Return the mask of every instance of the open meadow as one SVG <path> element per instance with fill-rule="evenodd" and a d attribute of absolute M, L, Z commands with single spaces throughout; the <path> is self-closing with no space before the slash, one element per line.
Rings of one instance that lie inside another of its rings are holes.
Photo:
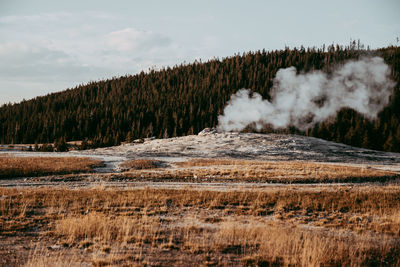
<path fill-rule="evenodd" d="M 297 157 L 273 160 L 265 153 L 258 157 L 199 157 L 199 153 L 207 153 L 204 137 L 199 136 L 203 149 L 194 149 L 193 156 L 188 156 L 188 149 L 181 149 L 182 154 L 166 155 L 163 151 L 147 149 L 153 141 L 153 147 L 160 146 L 160 139 L 141 144 L 62 154 L 4 153 L 0 157 L 0 266 L 257 266 L 400 266 L 400 180 L 399 168 L 400 155 L 394 153 L 376 154 L 374 161 L 357 163 L 331 160 L 310 161 L 310 152 L 319 152 L 311 146 L 305 159 L 299 159 L 300 152 L 292 153 Z M 168 140 L 163 142 L 174 142 L 177 147 L 180 139 Z M 342 158 L 354 157 L 347 152 Z M 152 155 L 143 156 L 149 151 L 154 151 Z M 247 139 L 250 149 L 252 143 Z"/>
<path fill-rule="evenodd" d="M 0 205 L 1 225 L 1 254 L 2 264 L 25 264 L 29 266 L 53 266 L 160 265 L 164 266 L 193 264 L 206 266 L 225 265 L 267 266 L 272 265 L 353 265 L 400 265 L 400 186 L 389 185 L 376 187 L 366 186 L 347 186 L 329 187 L 319 186 L 297 189 L 294 185 L 283 188 L 274 187 L 261 191 L 230 191 L 222 192 L 206 190 L 178 189 L 119 189 L 103 187 L 96 187 L 89 189 L 42 188 L 28 189 L 2 188 Z"/>

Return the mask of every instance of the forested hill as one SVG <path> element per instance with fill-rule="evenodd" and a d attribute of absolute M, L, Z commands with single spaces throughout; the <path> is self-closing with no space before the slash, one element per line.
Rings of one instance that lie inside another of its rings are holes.
<path fill-rule="evenodd" d="M 304 133 L 292 128 L 279 131 L 303 134 L 353 145 L 381 150 L 400 152 L 400 47 L 389 47 L 372 51 L 357 48 L 354 44 L 347 47 L 331 46 L 319 49 L 288 49 L 277 51 L 257 51 L 222 59 L 215 59 L 204 63 L 198 62 L 135 75 L 94 82 L 61 92 L 52 94 L 15 104 L 3 105 L 0 109 L 0 143 L 49 143 L 59 139 L 72 140 L 86 140 L 94 146 L 116 145 L 123 141 L 143 137 L 155 136 L 161 138 L 194 134 L 206 127 L 214 127 L 218 124 L 217 117 L 221 112 L 232 94 L 242 88 L 249 88 L 260 93 L 265 98 L 269 98 L 269 91 L 273 84 L 273 79 L 278 69 L 294 65 L 300 73 L 315 70 L 331 71 L 334 66 L 342 63 L 349 59 L 355 59 L 365 55 L 380 55 L 392 69 L 392 77 L 396 82 L 396 87 L 389 106 L 380 113 L 378 120 L 370 121 L 350 109 L 342 109 L 336 118 L 318 125 Z"/>

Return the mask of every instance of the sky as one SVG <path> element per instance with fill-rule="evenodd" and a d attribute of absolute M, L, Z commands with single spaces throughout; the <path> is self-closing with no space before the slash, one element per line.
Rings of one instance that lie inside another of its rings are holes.
<path fill-rule="evenodd" d="M 213 58 L 222 58 L 245 52 L 265 49 L 272 50 L 304 46 L 309 47 L 336 44 L 347 45 L 352 40 L 360 39 L 363 44 L 372 48 L 384 47 L 390 45 L 400 45 L 400 0 L 338 0 L 334 1 L 312 0 L 284 0 L 280 1 L 260 0 L 245 1 L 229 0 L 204 0 L 200 1 L 182 0 L 157 1 L 115 0 L 71 0 L 67 1 L 53 0 L 0 0 L 0 104 L 13 103 L 95 81 L 155 69 L 187 63 L 199 60 L 206 61 Z"/>

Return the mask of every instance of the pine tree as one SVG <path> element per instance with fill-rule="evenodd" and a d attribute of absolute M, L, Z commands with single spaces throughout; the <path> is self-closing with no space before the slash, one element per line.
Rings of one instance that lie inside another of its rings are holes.
<path fill-rule="evenodd" d="M 0 107 L 0 142 L 5 143 L 49 143 L 64 137 L 66 141 L 87 139 L 87 145 L 91 147 L 114 145 L 127 138 L 129 131 L 132 139 L 148 137 L 180 136 L 197 133 L 205 127 L 215 127 L 218 123 L 217 118 L 222 112 L 231 95 L 241 88 L 248 88 L 261 94 L 265 99 L 269 99 L 274 77 L 279 69 L 293 66 L 300 72 L 315 70 L 331 73 L 335 66 L 351 59 L 356 59 L 362 56 L 381 56 L 391 68 L 392 79 L 397 83 L 388 107 L 383 110 L 375 121 L 364 122 L 364 118 L 355 112 L 347 110 L 340 112 L 340 118 L 323 123 L 304 133 L 292 128 L 278 130 L 287 133 L 294 132 L 381 150 L 385 148 L 400 152 L 400 148 L 396 143 L 400 136 L 397 132 L 400 115 L 400 47 L 391 47 L 375 50 L 362 50 L 362 44 L 352 42 L 349 46 L 343 47 L 332 45 L 320 49 L 310 48 L 288 49 L 273 51 L 260 51 L 245 53 L 222 59 L 215 59 L 202 63 L 184 64 L 155 71 L 89 83 L 63 92 L 55 93 L 13 105 L 7 104 Z M 276 130 L 266 127 L 265 132 L 276 132 Z M 366 124 L 371 124 L 371 129 L 367 130 Z M 392 141 L 388 141 L 390 132 Z"/>
<path fill-rule="evenodd" d="M 66 138 L 59 138 L 56 142 L 55 140 L 54 146 L 54 150 L 58 152 L 63 152 L 68 151 L 68 147 L 66 142 L 65 139 Z"/>

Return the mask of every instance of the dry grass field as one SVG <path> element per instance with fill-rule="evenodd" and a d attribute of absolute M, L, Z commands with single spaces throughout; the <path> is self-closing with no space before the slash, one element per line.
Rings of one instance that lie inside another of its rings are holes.
<path fill-rule="evenodd" d="M 166 180 L 170 179 L 175 180 L 183 180 L 200 181 L 214 180 L 218 181 L 225 180 L 229 181 L 264 182 L 295 183 L 323 183 L 346 182 L 385 181 L 400 177 L 398 173 L 389 171 L 377 170 L 368 167 L 358 167 L 341 164 L 318 163 L 302 161 L 267 161 L 245 160 L 201 159 L 194 159 L 182 162 L 171 163 L 169 168 L 157 168 L 161 164 L 154 160 L 150 159 L 148 160 L 134 160 L 127 163 L 123 166 L 133 166 L 121 175 L 128 178 L 137 178 Z"/>
<path fill-rule="evenodd" d="M 0 178 L 26 177 L 37 176 L 41 176 L 55 174 L 63 174 L 85 172 L 93 171 L 93 168 L 98 167 L 102 165 L 101 161 L 83 157 L 16 157 L 5 154 L 6 155 L 0 155 Z"/>
<path fill-rule="evenodd" d="M 299 161 L 269 161 L 214 159 L 192 159 L 187 161 L 166 163 L 155 159 L 137 159 L 126 161 L 119 165 L 123 173 L 113 173 L 108 177 L 104 174 L 104 179 L 156 181 L 207 182 L 211 181 L 242 182 L 301 183 L 323 183 L 372 182 L 377 181 L 382 182 L 400 178 L 398 173 L 390 171 L 379 170 L 368 167 L 339 164 Z M 102 161 L 85 157 L 15 157 L 5 154 L 0 157 L 0 178 L 26 177 L 83 173 L 92 172 L 94 168 L 103 166 Z"/>
<path fill-rule="evenodd" d="M 101 161 L 80 157 L 14 157 L 7 155 L 0 157 L 0 177 L 10 178 L 14 177 L 51 176 L 25 179 L 26 181 L 14 184 L 6 179 L 4 185 L 17 187 L 0 187 L 0 266 L 247 266 L 400 266 L 400 188 L 398 172 L 375 169 L 373 165 L 359 165 L 298 161 L 270 161 L 235 159 L 205 159 L 193 158 L 186 161 L 182 158 L 161 160 L 154 158 L 128 160 L 117 166 L 121 172 L 95 173 L 93 168 L 103 166 Z M 199 185 L 223 184 L 227 188 L 195 187 Z M 167 189 L 166 184 L 172 181 L 182 186 Z M 47 180 L 55 180 L 51 186 L 43 186 Z M 229 188 L 230 182 L 239 182 L 235 187 Z M 37 180 L 38 186 L 28 186 Z"/>
<path fill-rule="evenodd" d="M 28 189 L 0 188 L 0 265 L 51 266 L 180 266 L 184 265 L 205 266 L 381 266 L 396 266 L 400 265 L 400 185 L 374 186 L 314 186 L 298 188 L 288 185 L 284 187 L 274 187 L 261 191 L 229 191 L 225 192 L 182 189 L 121 189 L 102 187 L 87 189 L 44 188 Z"/>

